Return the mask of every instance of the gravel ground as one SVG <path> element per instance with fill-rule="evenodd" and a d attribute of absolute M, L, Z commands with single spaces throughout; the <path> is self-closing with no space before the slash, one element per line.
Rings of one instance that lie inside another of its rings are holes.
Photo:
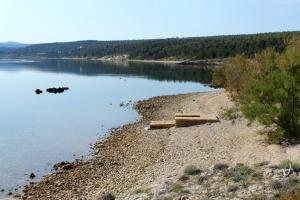
<path fill-rule="evenodd" d="M 300 161 L 300 145 L 288 147 L 281 147 L 277 145 L 267 145 L 262 135 L 257 134 L 261 127 L 255 124 L 249 126 L 244 118 L 237 119 L 234 124 L 230 121 L 221 119 L 218 123 L 182 128 L 173 128 L 162 130 L 145 130 L 151 120 L 172 119 L 177 112 L 196 112 L 207 114 L 219 115 L 223 108 L 232 107 L 232 103 L 224 92 L 217 92 L 213 93 L 196 93 L 180 95 L 156 97 L 137 103 L 136 108 L 142 116 L 141 120 L 135 123 L 127 125 L 115 130 L 105 139 L 96 143 L 92 159 L 75 163 L 62 163 L 57 166 L 57 172 L 43 178 L 41 182 L 36 185 L 28 185 L 24 191 L 23 199 L 97 199 L 104 192 L 114 193 L 120 199 L 126 199 L 140 187 L 163 185 L 166 180 L 177 179 L 186 165 L 196 165 L 207 169 L 218 163 L 227 163 L 232 166 L 238 163 L 244 163 L 250 166 L 263 161 L 267 161 L 271 164 L 277 164 L 286 159 L 296 160 Z"/>

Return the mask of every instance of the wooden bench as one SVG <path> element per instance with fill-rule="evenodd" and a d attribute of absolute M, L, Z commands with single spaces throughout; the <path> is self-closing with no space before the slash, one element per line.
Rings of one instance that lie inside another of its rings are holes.
<path fill-rule="evenodd" d="M 200 117 L 200 114 L 196 113 L 177 113 L 176 112 L 175 117 Z"/>
<path fill-rule="evenodd" d="M 199 125 L 209 123 L 214 123 L 219 121 L 219 119 L 217 117 L 213 116 L 202 116 L 200 117 L 175 117 L 175 123 L 176 127 L 184 127 L 188 126 Z"/>
<path fill-rule="evenodd" d="M 175 121 L 173 120 L 163 120 L 161 121 L 151 121 L 150 124 L 150 129 L 161 129 L 170 128 L 175 126 Z"/>

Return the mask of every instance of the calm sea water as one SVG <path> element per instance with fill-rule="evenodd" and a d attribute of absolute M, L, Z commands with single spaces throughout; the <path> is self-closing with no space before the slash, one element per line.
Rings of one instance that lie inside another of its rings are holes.
<path fill-rule="evenodd" d="M 130 107 L 120 107 L 120 103 L 140 100 L 154 96 L 181 93 L 210 91 L 214 90 L 202 83 L 209 83 L 211 76 L 210 71 L 199 69 L 195 67 L 170 66 L 157 64 L 130 64 L 126 63 L 118 64 L 95 62 L 53 60 L 39 61 L 17 60 L 0 60 L 0 189 L 6 189 L 4 193 L 0 193 L 0 199 L 10 190 L 14 190 L 18 185 L 22 186 L 28 181 L 29 173 L 34 172 L 37 176 L 37 180 L 49 172 L 55 163 L 66 160 L 70 161 L 88 156 L 92 144 L 107 133 L 109 129 L 135 120 L 140 116 Z M 50 94 L 45 92 L 45 88 L 67 86 L 71 89 L 62 94 Z M 37 96 L 34 91 L 38 88 L 43 89 L 44 93 Z"/>

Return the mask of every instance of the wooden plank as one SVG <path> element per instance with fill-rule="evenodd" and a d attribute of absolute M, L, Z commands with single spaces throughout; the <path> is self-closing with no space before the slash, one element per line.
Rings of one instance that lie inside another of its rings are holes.
<path fill-rule="evenodd" d="M 176 112 L 175 117 L 200 117 L 200 114 L 198 113 L 177 113 Z"/>
<path fill-rule="evenodd" d="M 219 121 L 217 117 L 213 116 L 204 116 L 200 117 L 175 117 L 175 121 L 176 127 L 184 127 L 188 126 L 199 125 L 207 123 L 214 123 Z"/>
<path fill-rule="evenodd" d="M 164 120 L 162 121 L 151 121 L 150 124 L 150 129 L 159 129 L 170 128 L 175 126 L 175 121 L 173 120 Z"/>

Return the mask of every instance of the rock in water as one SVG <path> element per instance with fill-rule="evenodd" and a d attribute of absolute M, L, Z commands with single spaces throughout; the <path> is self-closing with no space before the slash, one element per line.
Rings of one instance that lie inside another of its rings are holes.
<path fill-rule="evenodd" d="M 69 89 L 68 87 L 61 87 L 57 88 L 48 88 L 47 91 L 48 93 L 52 93 L 57 94 L 58 93 L 62 93 L 66 90 L 70 90 Z"/>
<path fill-rule="evenodd" d="M 29 177 L 31 179 L 33 179 L 37 176 L 33 173 L 31 173 Z"/>
<path fill-rule="evenodd" d="M 36 89 L 35 92 L 38 96 L 40 94 L 44 92 L 40 89 Z"/>

